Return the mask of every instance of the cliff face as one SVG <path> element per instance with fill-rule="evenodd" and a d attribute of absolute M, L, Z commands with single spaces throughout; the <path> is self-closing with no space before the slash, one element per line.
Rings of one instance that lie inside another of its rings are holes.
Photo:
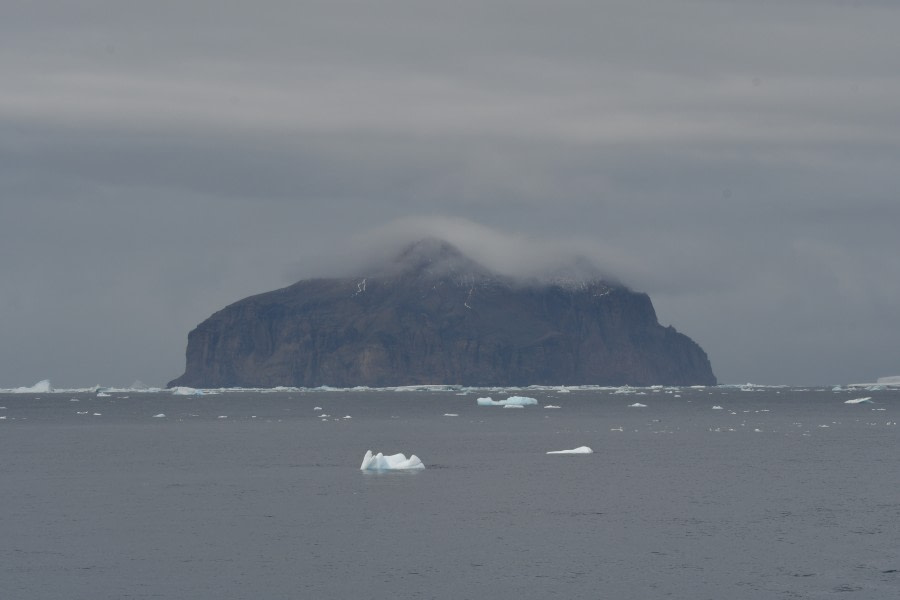
<path fill-rule="evenodd" d="M 706 353 L 688 337 L 658 323 L 649 296 L 598 280 L 549 284 L 523 284 L 492 274 L 443 242 L 425 241 L 408 248 L 388 270 L 369 278 L 305 280 L 286 288 L 240 300 L 213 315 L 188 334 L 186 372 L 169 386 L 215 387 L 332 386 L 340 387 L 427 384 L 457 384 L 474 386 L 547 384 L 650 385 L 716 384 Z"/>

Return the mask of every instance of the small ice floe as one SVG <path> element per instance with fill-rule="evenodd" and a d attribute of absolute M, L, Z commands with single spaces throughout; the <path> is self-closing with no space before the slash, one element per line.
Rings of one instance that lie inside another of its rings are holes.
<path fill-rule="evenodd" d="M 549 454 L 592 454 L 593 450 L 589 447 L 585 446 L 583 446 L 576 448 L 567 450 L 549 451 L 545 454 L 551 455 Z"/>
<path fill-rule="evenodd" d="M 862 397 L 860 398 L 850 399 L 845 401 L 844 403 L 847 404 L 851 404 L 870 403 L 872 399 L 871 397 Z"/>
<path fill-rule="evenodd" d="M 100 413 L 95 412 L 92 416 L 102 416 L 102 414 Z"/>
<path fill-rule="evenodd" d="M 561 407 L 557 405 L 545 405 L 544 408 L 547 409 L 560 409 Z"/>
<path fill-rule="evenodd" d="M 508 404 L 503 406 L 504 409 L 521 409 L 526 408 L 522 405 L 516 404 Z"/>
<path fill-rule="evenodd" d="M 762 432 L 762 430 L 758 428 L 756 428 L 755 427 L 754 432 Z"/>
<path fill-rule="evenodd" d="M 323 414 L 319 415 L 319 418 L 324 420 L 325 419 L 329 418 L 331 416 L 328 414 Z"/>
<path fill-rule="evenodd" d="M 400 453 L 386 456 L 381 453 L 375 454 L 370 449 L 365 454 L 359 470 L 366 471 L 403 470 L 415 470 L 426 469 L 421 460 L 414 454 L 407 458 L 404 454 Z"/>
<path fill-rule="evenodd" d="M 174 395 L 190 396 L 191 395 L 204 395 L 204 390 L 185 386 L 177 386 L 172 388 L 171 389 L 171 394 Z"/>
<path fill-rule="evenodd" d="M 619 428 L 610 428 L 610 431 L 624 432 L 624 428 L 622 427 L 617 427 Z"/>
<path fill-rule="evenodd" d="M 630 405 L 628 405 L 628 407 L 635 408 L 643 408 L 647 407 L 647 405 L 640 403 L 634 403 Z"/>
<path fill-rule="evenodd" d="M 77 398 L 70 398 L 69 402 L 79 402 L 79 399 Z"/>
<path fill-rule="evenodd" d="M 315 411 L 322 411 L 323 409 L 323 408 L 319 406 L 316 406 L 312 409 Z"/>
<path fill-rule="evenodd" d="M 482 398 L 478 398 L 476 402 L 478 406 L 520 406 L 537 405 L 537 401 L 535 398 L 520 396 L 511 396 L 503 400 L 495 401 L 490 397 Z"/>
<path fill-rule="evenodd" d="M 153 418 L 164 418 L 167 416 L 163 413 L 161 413 L 154 415 Z"/>
<path fill-rule="evenodd" d="M 220 415 L 216 418 L 221 419 L 226 419 L 229 417 L 226 415 Z"/>
<path fill-rule="evenodd" d="M 346 415 L 342 418 L 345 419 L 352 419 L 352 416 L 348 415 Z"/>
<path fill-rule="evenodd" d="M 723 407 L 718 405 L 714 405 L 713 407 L 712 405 L 712 410 L 723 410 Z"/>
<path fill-rule="evenodd" d="M 448 417 L 458 417 L 458 414 L 454 413 L 444 413 L 443 416 Z"/>
<path fill-rule="evenodd" d="M 110 394 L 106 393 L 101 391 L 96 394 L 97 397 L 110 397 Z"/>

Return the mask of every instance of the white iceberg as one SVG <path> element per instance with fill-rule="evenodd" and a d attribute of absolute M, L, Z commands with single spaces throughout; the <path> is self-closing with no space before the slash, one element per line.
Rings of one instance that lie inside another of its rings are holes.
<path fill-rule="evenodd" d="M 557 409 L 561 408 L 560 406 L 550 404 L 552 405 L 545 405 L 544 408 L 547 409 Z"/>
<path fill-rule="evenodd" d="M 577 448 L 566 450 L 553 451 L 549 451 L 545 454 L 592 454 L 593 450 L 589 447 L 585 446 L 582 446 Z"/>
<path fill-rule="evenodd" d="M 521 406 L 536 405 L 538 404 L 535 398 L 520 396 L 512 396 L 503 400 L 495 401 L 490 397 L 482 398 L 478 398 L 476 402 L 478 406 Z"/>
<path fill-rule="evenodd" d="M 850 399 L 845 401 L 844 403 L 847 404 L 852 404 L 867 403 L 871 402 L 871 397 L 862 397 L 860 398 Z"/>
<path fill-rule="evenodd" d="M 163 413 L 161 413 L 154 415 L 153 418 L 164 418 L 167 416 Z"/>
<path fill-rule="evenodd" d="M 375 454 L 369 449 L 365 455 L 361 464 L 360 470 L 365 471 L 400 470 L 415 470 L 426 469 L 421 460 L 414 454 L 408 458 L 402 453 L 386 456 L 381 453 Z"/>
<path fill-rule="evenodd" d="M 191 387 L 183 386 L 172 387 L 171 390 L 172 395 L 181 395 L 185 396 L 194 395 L 204 395 L 203 390 L 197 389 Z"/>
<path fill-rule="evenodd" d="M 53 390 L 49 380 L 43 380 L 29 387 L 20 387 L 9 390 L 10 393 L 51 393 Z"/>
<path fill-rule="evenodd" d="M 723 407 L 719 405 L 714 405 L 713 407 L 712 405 L 712 410 L 723 410 Z"/>
<path fill-rule="evenodd" d="M 643 408 L 647 407 L 647 405 L 640 403 L 633 403 L 635 404 L 628 405 L 628 407 L 637 408 Z"/>

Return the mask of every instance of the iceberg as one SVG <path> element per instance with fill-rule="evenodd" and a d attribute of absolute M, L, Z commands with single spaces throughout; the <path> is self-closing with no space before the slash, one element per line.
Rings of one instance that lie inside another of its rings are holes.
<path fill-rule="evenodd" d="M 862 398 L 850 399 L 845 401 L 844 403 L 847 404 L 871 403 L 871 397 L 860 397 Z"/>
<path fill-rule="evenodd" d="M 153 418 L 164 418 L 167 416 L 163 413 L 161 413 L 154 415 Z"/>
<path fill-rule="evenodd" d="M 549 451 L 545 454 L 551 455 L 549 454 L 592 454 L 593 450 L 589 447 L 585 446 L 582 446 L 577 448 L 566 450 L 553 451 Z"/>
<path fill-rule="evenodd" d="M 630 405 L 627 407 L 638 408 L 643 408 L 647 407 L 647 405 L 640 403 L 635 403 Z"/>
<path fill-rule="evenodd" d="M 545 409 L 557 409 L 561 408 L 560 406 L 556 405 L 549 404 L 544 406 Z"/>
<path fill-rule="evenodd" d="M 512 396 L 507 399 L 496 401 L 490 397 L 482 398 L 478 398 L 476 402 L 478 406 L 520 406 L 537 405 L 537 401 L 535 398 L 520 396 Z"/>
<path fill-rule="evenodd" d="M 28 387 L 20 387 L 9 390 L 10 393 L 51 393 L 53 390 L 49 380 L 44 379 L 40 381 L 32 386 Z"/>
<path fill-rule="evenodd" d="M 386 456 L 382 453 L 374 454 L 370 449 L 365 454 L 359 470 L 366 471 L 399 470 L 417 470 L 426 469 L 421 460 L 414 454 L 408 458 L 402 453 Z"/>

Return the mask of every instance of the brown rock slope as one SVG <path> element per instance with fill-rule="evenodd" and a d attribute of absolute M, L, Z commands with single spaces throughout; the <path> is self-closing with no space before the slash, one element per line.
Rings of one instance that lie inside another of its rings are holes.
<path fill-rule="evenodd" d="M 705 352 L 687 336 L 659 324 L 649 296 L 598 279 L 547 284 L 517 282 L 490 272 L 442 241 L 424 240 L 405 249 L 389 269 L 369 278 L 304 280 L 286 288 L 246 298 L 212 315 L 189 334 L 185 374 L 168 384 L 198 387 L 350 386 L 387 386 L 421 384 L 455 384 L 475 386 L 548 384 L 647 385 L 714 385 L 716 380 Z"/>

